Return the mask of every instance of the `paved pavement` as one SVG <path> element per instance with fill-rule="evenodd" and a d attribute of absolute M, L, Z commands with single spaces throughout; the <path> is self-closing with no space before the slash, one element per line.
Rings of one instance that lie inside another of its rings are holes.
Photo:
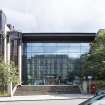
<path fill-rule="evenodd" d="M 50 100 L 36 101 L 20 101 L 6 102 L 0 102 L 0 105 L 77 105 L 85 100 L 83 99 L 74 99 L 72 100 Z"/>
<path fill-rule="evenodd" d="M 53 94 L 51 95 L 40 95 L 26 96 L 20 96 L 6 97 L 0 97 L 0 102 L 6 102 L 11 101 L 9 102 L 14 101 L 39 101 L 52 100 L 75 100 L 73 99 L 81 100 L 85 100 L 93 96 L 89 95 L 77 94 Z"/>

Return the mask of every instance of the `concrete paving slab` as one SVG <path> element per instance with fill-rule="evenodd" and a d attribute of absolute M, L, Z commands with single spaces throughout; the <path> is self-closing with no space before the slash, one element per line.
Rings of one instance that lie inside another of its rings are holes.
<path fill-rule="evenodd" d="M 6 97 L 0 97 L 0 102 L 13 101 L 37 101 L 50 100 L 67 100 L 80 99 L 87 99 L 92 97 L 92 95 L 88 95 L 78 94 L 54 94 L 52 95 L 38 95 L 24 96 L 20 96 Z"/>

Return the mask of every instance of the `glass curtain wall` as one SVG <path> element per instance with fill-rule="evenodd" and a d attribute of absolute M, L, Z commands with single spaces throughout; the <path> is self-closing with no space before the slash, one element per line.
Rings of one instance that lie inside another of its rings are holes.
<path fill-rule="evenodd" d="M 23 80 L 23 84 L 34 85 L 71 85 L 75 83 L 75 84 L 79 84 L 80 80 L 79 75 L 80 77 L 80 73 L 82 66 L 83 60 L 80 58 L 84 58 L 81 56 L 83 56 L 89 52 L 89 43 L 45 43 L 41 42 L 43 43 L 24 43 L 23 46 Z"/>

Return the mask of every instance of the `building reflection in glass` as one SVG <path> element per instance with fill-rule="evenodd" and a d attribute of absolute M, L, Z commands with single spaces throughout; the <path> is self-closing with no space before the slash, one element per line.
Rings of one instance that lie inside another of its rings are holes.
<path fill-rule="evenodd" d="M 79 74 L 81 70 L 82 63 L 81 56 L 89 52 L 89 43 L 24 43 L 23 48 L 24 49 L 23 56 L 23 84 L 38 85 L 59 85 L 72 84 L 74 80 L 78 79 L 79 81 Z M 71 73 L 73 73 L 73 75 L 68 75 Z M 80 82 L 78 81 L 77 81 L 78 83 Z"/>

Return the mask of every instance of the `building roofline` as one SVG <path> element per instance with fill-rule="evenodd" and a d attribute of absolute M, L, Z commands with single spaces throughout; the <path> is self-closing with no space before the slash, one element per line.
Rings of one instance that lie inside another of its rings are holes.
<path fill-rule="evenodd" d="M 30 32 L 28 33 L 21 33 L 24 34 L 97 34 L 94 32 L 33 32 L 35 33 Z"/>
<path fill-rule="evenodd" d="M 96 33 L 85 33 L 79 32 L 81 33 L 22 33 L 23 36 L 96 36 Z"/>
<path fill-rule="evenodd" d="M 65 42 L 70 41 L 76 41 L 74 42 L 79 41 L 86 41 L 84 42 L 89 41 L 91 41 L 95 38 L 96 34 L 97 33 L 22 33 L 22 38 L 23 42 L 34 41 L 49 41 L 49 42 L 53 41 L 51 42 L 56 41 L 56 42 L 58 41 L 62 42 L 60 41 L 67 41 Z"/>

